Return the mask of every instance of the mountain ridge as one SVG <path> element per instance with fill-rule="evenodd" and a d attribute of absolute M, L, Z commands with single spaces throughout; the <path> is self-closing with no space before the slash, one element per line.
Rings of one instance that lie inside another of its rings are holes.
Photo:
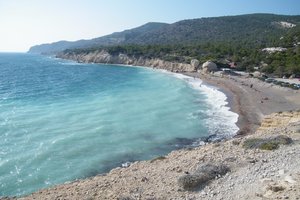
<path fill-rule="evenodd" d="M 119 32 L 115 32 L 111 34 L 91 39 L 83 39 L 75 41 L 68 41 L 64 40 L 51 43 L 42 44 L 33 46 L 29 49 L 28 53 L 39 53 L 44 54 L 42 53 L 49 54 L 55 53 L 71 48 L 88 48 L 101 45 L 107 46 L 112 45 L 117 45 L 124 41 L 127 34 L 138 34 L 144 31 L 148 31 L 154 28 L 159 28 L 164 25 L 168 25 L 166 23 L 154 22 L 149 22 L 145 24 L 135 28 L 129 29 Z"/>
<path fill-rule="evenodd" d="M 61 41 L 48 44 L 43 44 L 34 46 L 29 49 L 28 53 L 53 54 L 67 49 L 82 48 L 88 48 L 104 46 L 110 46 L 134 44 L 135 45 L 149 45 L 158 44 L 162 45 L 177 44 L 189 44 L 215 42 L 244 40 L 246 39 L 252 42 L 260 44 L 264 44 L 279 37 L 286 32 L 286 29 L 291 29 L 279 27 L 281 21 L 293 24 L 296 26 L 300 24 L 300 15 L 281 15 L 258 13 L 252 14 L 218 17 L 209 17 L 203 18 L 182 20 L 171 24 L 155 22 L 151 22 L 135 28 L 88 40 L 80 40 L 72 42 L 66 41 Z"/>

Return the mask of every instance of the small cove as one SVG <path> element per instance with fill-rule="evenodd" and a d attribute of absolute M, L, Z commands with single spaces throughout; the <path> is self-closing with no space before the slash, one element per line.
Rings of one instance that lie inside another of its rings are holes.
<path fill-rule="evenodd" d="M 200 87 L 201 81 L 183 75 L 157 71 L 147 68 L 94 64 L 82 64 L 35 55 L 25 54 L 0 54 L 0 67 L 2 71 L 0 82 L 0 131 L 1 136 L 0 165 L 0 196 L 7 196 L 24 195 L 42 188 L 72 180 L 88 177 L 105 172 L 128 161 L 151 159 L 181 147 L 200 138 L 215 134 L 230 136 L 237 131 L 236 125 L 237 115 L 229 111 L 225 95 L 216 89 L 204 85 Z"/>

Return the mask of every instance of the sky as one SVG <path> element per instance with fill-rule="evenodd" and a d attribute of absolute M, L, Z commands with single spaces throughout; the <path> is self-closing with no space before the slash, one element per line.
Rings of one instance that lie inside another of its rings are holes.
<path fill-rule="evenodd" d="M 0 0 L 0 52 L 26 52 L 31 46 L 44 43 L 49 43 L 64 40 L 74 41 L 81 39 L 89 39 L 133 28 L 144 24 L 148 22 L 160 22 L 173 23 L 180 20 L 207 17 L 223 16 L 256 13 L 269 13 L 289 15 L 300 15 L 300 0 Z"/>

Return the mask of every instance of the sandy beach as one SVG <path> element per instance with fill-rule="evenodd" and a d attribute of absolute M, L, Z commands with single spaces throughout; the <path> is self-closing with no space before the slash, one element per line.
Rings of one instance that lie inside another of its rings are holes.
<path fill-rule="evenodd" d="M 300 180 L 300 172 L 297 166 L 299 161 L 291 162 L 291 159 L 299 153 L 300 112 L 280 112 L 300 109 L 300 91 L 283 88 L 251 78 L 226 76 L 222 77 L 207 75 L 201 75 L 197 73 L 188 73 L 184 75 L 201 78 L 207 84 L 217 87 L 227 95 L 232 111 L 237 112 L 239 116 L 238 125 L 240 129 L 239 136 L 244 136 L 217 143 L 208 144 L 192 149 L 185 149 L 174 151 L 167 155 L 159 157 L 150 161 L 139 161 L 132 163 L 129 167 L 112 169 L 109 173 L 86 179 L 63 184 L 39 191 L 21 199 L 105 199 L 131 200 L 136 199 L 204 199 L 244 199 L 283 198 L 286 193 L 293 199 L 300 195 L 299 183 L 294 180 Z M 192 174 L 198 166 L 205 163 L 223 163 L 230 167 L 230 172 L 223 177 L 219 177 L 198 189 L 190 191 L 184 189 L 178 185 L 178 178 L 186 174 Z M 273 136 L 274 135 L 283 134 L 292 138 L 295 142 L 292 146 L 282 147 L 277 151 L 247 150 L 242 147 L 243 142 L 248 138 Z M 271 185 L 286 184 L 283 186 L 285 193 L 270 192 L 267 188 Z M 290 182 L 281 181 L 286 177 L 291 178 Z M 279 112 L 279 114 L 268 115 L 275 112 Z M 257 129 L 261 124 L 264 118 L 261 128 Z M 279 170 L 281 175 L 276 175 Z M 292 191 L 287 192 L 286 188 Z"/>
<path fill-rule="evenodd" d="M 268 115 L 275 112 L 287 111 L 300 109 L 300 91 L 275 85 L 271 83 L 267 83 L 254 78 L 247 78 L 244 76 L 223 76 L 194 73 L 184 73 L 187 75 L 200 78 L 205 83 L 216 87 L 226 94 L 231 110 L 239 114 L 239 118 L 237 124 L 240 129 L 238 135 L 251 134 L 258 128 L 264 116 Z"/>

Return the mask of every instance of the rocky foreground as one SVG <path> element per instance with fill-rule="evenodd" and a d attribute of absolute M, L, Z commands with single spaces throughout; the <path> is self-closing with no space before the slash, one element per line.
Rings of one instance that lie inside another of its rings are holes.
<path fill-rule="evenodd" d="M 151 200 L 168 199 L 212 199 L 216 200 L 249 199 L 300 199 L 300 193 L 300 116 L 300 111 L 293 111 L 271 114 L 264 119 L 260 128 L 254 134 L 217 143 L 207 144 L 201 147 L 184 149 L 172 152 L 166 156 L 159 157 L 150 161 L 138 161 L 125 168 L 115 168 L 105 175 L 100 175 L 92 178 L 59 185 L 49 189 L 42 190 L 20 199 L 24 200 L 31 199 L 117 199 L 122 200 L 145 199 Z"/>

